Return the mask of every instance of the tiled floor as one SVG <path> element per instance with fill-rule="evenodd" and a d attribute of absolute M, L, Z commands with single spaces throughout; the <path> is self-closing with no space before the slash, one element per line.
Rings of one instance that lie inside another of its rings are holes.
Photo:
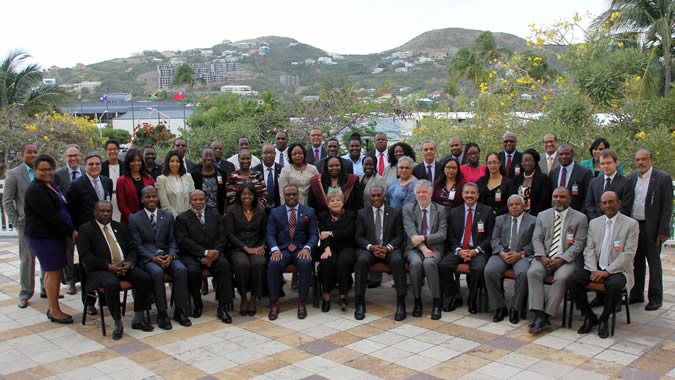
<path fill-rule="evenodd" d="M 539 336 L 529 336 L 525 320 L 515 327 L 508 322 L 492 323 L 490 314 L 469 315 L 464 307 L 453 313 L 444 313 L 440 321 L 429 320 L 429 294 L 425 292 L 425 317 L 393 321 L 395 299 L 389 276 L 385 276 L 385 286 L 367 292 L 367 319 L 354 321 L 352 307 L 344 314 L 336 306 L 327 314 L 310 307 L 308 319 L 301 321 L 297 320 L 295 306 L 296 294 L 288 289 L 279 319 L 271 323 L 267 318 L 266 299 L 261 302 L 256 317 L 242 317 L 233 312 L 234 324 L 225 325 L 215 318 L 214 293 L 207 295 L 205 316 L 193 320 L 193 327 L 183 329 L 176 322 L 172 331 L 155 330 L 149 334 L 130 329 L 130 312 L 125 319 L 125 336 L 119 341 L 101 335 L 99 319 L 89 319 L 85 327 L 79 323 L 63 326 L 48 322 L 45 316 L 46 300 L 34 297 L 27 309 L 17 309 L 18 277 L 18 248 L 14 240 L 0 240 L 0 379 L 48 378 L 53 379 L 130 379 L 155 378 L 178 379 L 196 378 L 317 379 L 432 379 L 439 378 L 494 379 L 541 379 L 556 378 L 582 380 L 613 378 L 646 379 L 675 378 L 675 249 L 663 252 L 665 300 L 663 308 L 655 312 L 645 312 L 642 305 L 631 306 L 631 325 L 625 324 L 625 313 L 617 314 L 616 336 L 603 340 L 592 334 L 581 336 L 574 330 L 560 328 L 560 319 L 555 320 L 553 329 Z M 80 294 L 64 298 L 65 310 L 81 320 Z M 581 322 L 577 313 L 575 324 L 577 329 Z M 106 319 L 110 335 L 112 320 Z M 511 284 L 507 280 L 506 287 L 509 295 Z"/>

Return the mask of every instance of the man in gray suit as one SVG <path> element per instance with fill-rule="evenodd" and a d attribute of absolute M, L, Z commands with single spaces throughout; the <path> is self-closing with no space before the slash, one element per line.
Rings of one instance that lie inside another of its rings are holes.
<path fill-rule="evenodd" d="M 81 152 L 76 144 L 68 146 L 65 151 L 64 156 L 67 165 L 59 169 L 54 173 L 53 180 L 62 192 L 66 194 L 70 186 L 71 182 L 84 175 L 86 170 L 79 164 L 82 158 Z M 67 285 L 67 294 L 74 295 L 76 291 L 77 274 L 73 259 L 74 253 L 74 244 L 71 238 L 67 236 L 66 241 L 66 255 L 68 264 L 64 270 L 64 279 Z"/>
<path fill-rule="evenodd" d="M 601 197 L 601 207 L 604 214 L 590 221 L 586 246 L 584 252 L 584 268 L 577 267 L 573 275 L 569 277 L 567 284 L 572 293 L 574 301 L 585 317 L 583 326 L 578 330 L 578 334 L 586 334 L 592 331 L 593 326 L 598 325 L 598 336 L 603 339 L 609 336 L 608 320 L 609 316 L 615 308 L 624 288 L 630 289 L 633 284 L 633 263 L 638 244 L 639 228 L 637 221 L 619 212 L 622 202 L 614 191 L 607 191 Z M 585 287 L 591 282 L 603 283 L 606 289 L 606 294 L 603 311 L 599 318 L 594 313 L 589 305 Z"/>
<path fill-rule="evenodd" d="M 509 213 L 497 217 L 493 230 L 491 245 L 493 254 L 490 258 L 484 270 L 484 275 L 488 296 L 490 309 L 495 310 L 493 321 L 498 322 L 504 320 L 507 310 L 502 285 L 505 270 L 512 268 L 515 274 L 515 281 L 514 292 L 509 313 L 509 321 L 516 325 L 519 321 L 519 316 L 527 290 L 527 274 L 534 251 L 532 237 L 537 218 L 524 211 L 524 201 L 521 196 L 514 194 L 509 197 L 507 202 Z"/>
<path fill-rule="evenodd" d="M 531 310 L 535 312 L 536 318 L 529 326 L 530 335 L 539 333 L 551 325 L 549 317 L 556 314 L 565 294 L 567 277 L 571 276 L 577 266 L 581 266 L 583 259 L 580 255 L 583 251 L 586 241 L 588 225 L 586 216 L 570 207 L 571 195 L 566 187 L 561 186 L 555 189 L 552 196 L 552 208 L 539 213 L 533 235 L 533 241 L 535 260 L 531 264 L 527 274 L 528 282 L 528 301 Z M 547 297 L 544 288 L 543 278 L 553 274 L 553 281 Z"/>
<path fill-rule="evenodd" d="M 414 317 L 422 317 L 422 307 L 421 290 L 425 275 L 433 297 L 433 307 L 430 319 L 436 320 L 440 319 L 442 307 L 438 265 L 445 251 L 444 246 L 447 230 L 447 218 L 444 207 L 431 201 L 432 185 L 429 180 L 418 180 L 415 186 L 416 201 L 403 207 L 402 211 L 404 230 L 407 236 L 405 252 L 405 257 L 409 264 L 409 270 L 415 302 L 413 312 Z"/>
<path fill-rule="evenodd" d="M 539 162 L 539 166 L 543 174 L 549 175 L 553 169 L 557 168 L 560 165 L 557 154 L 558 144 L 557 136 L 552 133 L 544 135 L 542 142 L 545 154 L 542 154 Z"/>
<path fill-rule="evenodd" d="M 19 237 L 20 275 L 20 279 L 21 289 L 19 295 L 18 308 L 24 308 L 28 306 L 28 300 L 34 295 L 35 279 L 35 255 L 28 244 L 24 236 L 25 228 L 24 199 L 25 191 L 34 179 L 33 165 L 34 161 L 38 154 L 37 146 L 32 143 L 25 143 L 21 153 L 22 163 L 9 171 L 5 181 L 3 199 L 3 206 L 8 218 L 8 222 L 17 228 Z M 43 288 L 41 279 L 41 290 Z M 43 289 L 40 293 L 44 293 Z"/>

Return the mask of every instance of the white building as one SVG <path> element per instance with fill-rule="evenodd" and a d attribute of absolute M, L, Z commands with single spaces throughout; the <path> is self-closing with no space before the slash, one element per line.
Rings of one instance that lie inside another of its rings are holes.
<path fill-rule="evenodd" d="M 157 109 L 147 107 L 134 110 L 134 112 L 128 112 L 118 118 L 112 120 L 112 125 L 113 129 L 122 129 L 133 135 L 134 126 L 145 123 L 156 125 L 158 122 L 158 113 Z M 182 134 L 181 130 L 185 129 L 186 125 L 186 120 L 188 120 L 192 112 L 191 107 L 184 110 L 159 110 L 159 120 L 166 123 L 167 128 L 172 133 L 178 135 Z"/>
<path fill-rule="evenodd" d="M 227 85 L 221 86 L 220 93 L 232 93 L 241 95 L 246 96 L 254 96 L 258 95 L 258 91 L 252 90 L 251 86 L 245 85 Z"/>

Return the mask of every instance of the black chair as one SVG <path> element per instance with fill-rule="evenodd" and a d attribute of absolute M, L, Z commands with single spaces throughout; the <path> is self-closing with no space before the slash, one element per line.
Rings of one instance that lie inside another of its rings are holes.
<path fill-rule="evenodd" d="M 85 269 L 83 264 L 76 264 L 78 267 L 78 272 L 80 277 L 81 287 L 81 297 L 83 305 L 82 321 L 82 325 L 86 325 L 86 319 L 87 315 L 86 308 L 89 297 L 98 297 L 99 313 L 101 321 L 101 327 L 102 335 L 106 337 L 106 332 L 104 310 L 104 306 L 106 306 L 104 294 L 104 289 L 100 287 L 91 292 L 85 292 L 87 278 Z M 133 285 L 127 281 L 120 281 L 120 286 L 123 293 L 123 300 L 121 303 L 121 312 L 122 316 L 125 316 L 128 291 L 134 289 Z"/>

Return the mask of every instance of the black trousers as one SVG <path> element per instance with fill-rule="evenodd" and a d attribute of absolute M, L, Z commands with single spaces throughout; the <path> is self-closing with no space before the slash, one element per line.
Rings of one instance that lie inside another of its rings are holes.
<path fill-rule="evenodd" d="M 571 276 L 567 280 L 567 287 L 572 293 L 574 301 L 585 317 L 593 319 L 596 317 L 589 305 L 587 295 L 585 288 L 591 281 L 590 277 L 591 272 L 582 268 L 577 268 Z M 616 304 L 619 300 L 622 291 L 626 284 L 626 279 L 622 273 L 615 273 L 604 279 L 604 285 L 606 289 L 605 303 L 603 311 L 599 319 L 606 322 L 614 309 L 615 310 Z"/>
<path fill-rule="evenodd" d="M 649 267 L 648 301 L 661 305 L 663 297 L 662 270 L 662 265 L 660 255 L 661 247 L 656 240 L 656 236 L 652 237 L 648 236 L 645 222 L 639 222 L 639 237 L 637 250 L 634 259 L 634 285 L 630 293 L 630 298 L 637 300 L 644 300 L 644 295 L 646 268 L 645 259 Z"/>
<path fill-rule="evenodd" d="M 459 289 L 455 280 L 454 274 L 458 266 L 465 261 L 453 252 L 448 252 L 443 258 L 439 264 L 439 269 L 442 289 L 445 296 L 454 296 L 459 294 Z M 480 285 L 483 280 L 484 269 L 488 259 L 488 255 L 484 253 L 479 253 L 468 262 L 470 270 L 470 278 L 469 285 L 470 289 L 469 302 L 477 302 L 477 295 Z"/>
<path fill-rule="evenodd" d="M 355 278 L 355 295 L 358 297 L 364 297 L 368 278 L 369 267 L 376 263 L 381 262 L 391 268 L 396 289 L 397 296 L 405 296 L 407 291 L 405 261 L 400 249 L 396 249 L 391 252 L 382 259 L 378 258 L 366 250 L 360 249 L 356 251 L 356 262 L 354 266 Z"/>
<path fill-rule="evenodd" d="M 219 305 L 227 304 L 232 302 L 232 276 L 229 263 L 227 259 L 221 255 L 212 263 L 210 269 L 204 265 L 194 257 L 186 255 L 180 258 L 187 269 L 188 277 L 187 283 L 188 291 L 194 302 L 195 306 L 203 306 L 201 297 L 202 269 L 208 269 L 211 274 L 213 274 L 216 284 L 216 295 Z"/>
<path fill-rule="evenodd" d="M 349 283 L 352 271 L 353 271 L 355 260 L 355 252 L 353 248 L 343 248 L 337 252 L 333 252 L 329 258 L 325 259 L 320 259 L 320 264 L 319 269 L 324 293 L 331 293 L 337 281 L 338 287 L 340 295 L 346 295 L 349 290 Z"/>
<path fill-rule="evenodd" d="M 265 255 L 250 255 L 242 250 L 234 250 L 231 254 L 231 260 L 240 295 L 246 295 L 249 290 L 252 297 L 259 297 L 263 295 L 266 274 L 267 258 Z"/>
<path fill-rule="evenodd" d="M 173 279 L 172 292 L 174 300 L 174 304 L 176 308 L 187 308 L 187 269 L 180 259 L 174 259 L 169 266 L 165 269 L 156 264 L 151 261 L 142 264 L 142 269 L 150 275 L 152 282 L 152 287 L 155 299 L 156 307 L 158 312 L 163 313 L 167 311 L 167 306 L 166 291 L 164 279 L 164 273 L 171 275 Z"/>
<path fill-rule="evenodd" d="M 124 275 L 119 277 L 113 273 L 108 271 L 95 271 L 87 273 L 87 284 L 89 289 L 103 288 L 105 300 L 111 315 L 114 320 L 121 320 L 120 299 L 120 291 L 121 293 L 120 281 L 128 281 L 135 287 L 134 307 L 134 311 L 139 312 L 146 311 L 149 307 L 149 299 L 152 289 L 152 283 L 150 275 L 141 269 L 133 268 Z"/>

